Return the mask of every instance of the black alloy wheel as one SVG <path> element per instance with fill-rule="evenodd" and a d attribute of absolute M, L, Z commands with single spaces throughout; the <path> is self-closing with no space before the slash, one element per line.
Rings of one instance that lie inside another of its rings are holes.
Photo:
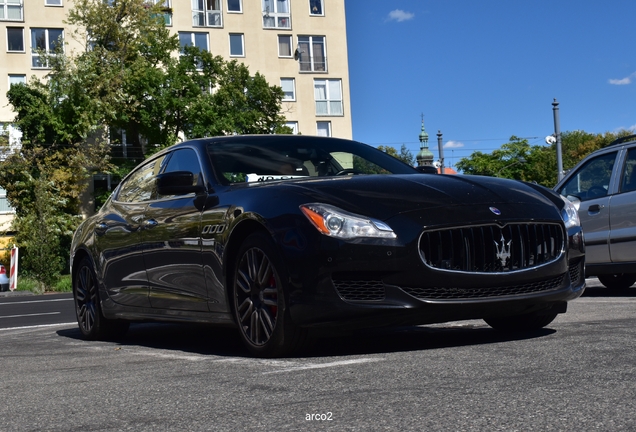
<path fill-rule="evenodd" d="M 246 346 L 253 354 L 263 357 L 270 357 L 286 355 L 298 347 L 305 332 L 293 325 L 286 307 L 282 274 L 283 268 L 280 263 L 271 239 L 264 233 L 255 233 L 248 237 L 243 244 L 238 255 L 238 264 L 235 270 L 234 285 L 234 308 L 235 319 L 240 329 L 241 336 Z"/>
<path fill-rule="evenodd" d="M 80 261 L 73 283 L 73 293 L 76 310 L 76 314 L 79 328 L 84 338 L 90 340 L 102 340 L 120 337 L 124 335 L 128 329 L 129 325 L 128 321 L 114 320 L 108 320 L 102 314 L 99 297 L 97 281 L 91 261 L 87 256 Z"/>

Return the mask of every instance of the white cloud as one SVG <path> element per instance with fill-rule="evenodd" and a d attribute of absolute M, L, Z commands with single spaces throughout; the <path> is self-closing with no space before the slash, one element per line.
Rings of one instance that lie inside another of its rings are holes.
<path fill-rule="evenodd" d="M 449 142 L 445 143 L 443 147 L 446 148 L 460 148 L 464 147 L 464 144 L 460 142 L 454 141 L 447 141 Z"/>
<path fill-rule="evenodd" d="M 414 13 L 408 12 L 398 9 L 391 11 L 388 16 L 389 21 L 390 20 L 394 20 L 399 22 L 406 21 L 411 19 L 415 16 Z"/>
<path fill-rule="evenodd" d="M 632 78 L 636 77 L 636 72 L 635 72 L 630 75 L 624 78 L 620 79 L 609 79 L 608 82 L 613 85 L 627 85 L 631 84 L 632 80 Z"/>

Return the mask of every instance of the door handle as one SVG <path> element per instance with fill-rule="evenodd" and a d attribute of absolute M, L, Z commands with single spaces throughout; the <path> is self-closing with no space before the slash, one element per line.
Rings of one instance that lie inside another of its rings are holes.
<path fill-rule="evenodd" d="M 605 206 L 601 204 L 595 204 L 588 207 L 588 212 L 591 213 L 597 213 L 601 211 Z"/>
<path fill-rule="evenodd" d="M 159 223 L 154 219 L 148 219 L 143 222 L 143 226 L 146 228 L 152 228 L 156 227 Z"/>

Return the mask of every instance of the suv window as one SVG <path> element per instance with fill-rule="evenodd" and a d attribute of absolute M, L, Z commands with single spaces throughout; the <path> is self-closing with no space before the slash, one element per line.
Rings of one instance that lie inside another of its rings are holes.
<path fill-rule="evenodd" d="M 616 158 L 617 152 L 610 152 L 591 159 L 580 168 L 563 186 L 558 192 L 564 196 L 575 196 L 582 201 L 603 197 L 607 195 L 613 168 Z"/>
<path fill-rule="evenodd" d="M 621 185 L 621 192 L 627 192 L 636 190 L 636 146 L 628 151 L 622 176 Z"/>

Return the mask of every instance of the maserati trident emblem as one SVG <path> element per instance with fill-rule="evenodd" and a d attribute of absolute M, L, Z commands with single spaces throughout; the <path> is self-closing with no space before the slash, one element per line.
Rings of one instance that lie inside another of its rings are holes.
<path fill-rule="evenodd" d="M 510 240 L 506 243 L 502 233 L 501 239 L 499 244 L 496 240 L 494 242 L 496 249 L 496 258 L 499 260 L 502 267 L 505 267 L 507 262 L 509 259 L 511 254 L 510 253 L 511 244 L 512 240 Z"/>
<path fill-rule="evenodd" d="M 495 207 L 489 207 L 489 210 L 494 214 L 498 216 L 501 215 L 501 211 Z"/>

